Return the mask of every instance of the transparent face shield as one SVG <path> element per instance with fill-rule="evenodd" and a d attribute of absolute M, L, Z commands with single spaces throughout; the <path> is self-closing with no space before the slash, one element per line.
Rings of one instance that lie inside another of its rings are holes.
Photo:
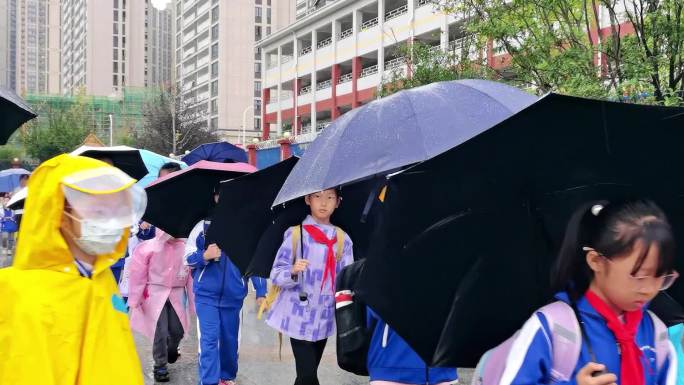
<path fill-rule="evenodd" d="M 118 169 L 109 167 L 86 170 L 71 175 L 63 179 L 63 190 L 67 204 L 71 209 L 70 215 L 81 221 L 94 225 L 102 229 L 124 229 L 138 223 L 145 211 L 147 200 L 145 191 L 136 185 L 134 180 Z"/>

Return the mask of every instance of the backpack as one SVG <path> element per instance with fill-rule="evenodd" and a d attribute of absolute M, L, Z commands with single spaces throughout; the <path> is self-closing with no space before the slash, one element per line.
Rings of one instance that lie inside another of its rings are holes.
<path fill-rule="evenodd" d="M 268 292 L 267 296 L 260 307 L 257 315 L 257 319 L 261 319 L 264 312 L 267 312 L 275 302 L 280 294 L 281 288 L 277 286 L 272 285 Z M 292 263 L 296 262 L 298 245 L 301 248 L 300 252 L 303 253 L 302 225 L 290 227 L 291 231 L 292 251 L 293 259 Z M 336 263 L 341 260 L 344 248 L 345 232 L 338 227 L 335 227 L 337 240 L 336 249 Z"/>
<path fill-rule="evenodd" d="M 573 307 L 564 302 L 558 301 L 545 306 L 537 311 L 545 316 L 551 331 L 552 360 L 551 377 L 551 383 L 571 381 L 579 358 L 583 339 L 582 326 L 579 322 L 575 311 Z M 484 354 L 477 365 L 471 385 L 498 385 L 505 370 L 505 365 L 513 344 L 518 337 L 519 331 L 512 337 Z M 655 345 L 657 367 L 661 368 L 669 354 L 669 338 L 666 326 L 656 315 L 649 311 L 654 324 L 656 341 Z"/>
<path fill-rule="evenodd" d="M 336 338 L 336 351 L 338 366 L 344 370 L 362 376 L 368 376 L 367 359 L 372 334 L 372 330 L 367 327 L 366 316 L 366 305 L 357 299 L 354 292 L 356 282 L 363 270 L 365 260 L 360 260 L 342 269 L 337 279 L 335 300 L 336 304 L 335 314 L 337 331 Z"/>
<path fill-rule="evenodd" d="M 675 350 L 678 360 L 678 366 L 677 371 L 678 375 L 676 376 L 677 380 L 676 385 L 684 385 L 684 324 L 676 324 L 678 325 L 671 326 L 668 330 L 671 342 L 674 346 Z"/>

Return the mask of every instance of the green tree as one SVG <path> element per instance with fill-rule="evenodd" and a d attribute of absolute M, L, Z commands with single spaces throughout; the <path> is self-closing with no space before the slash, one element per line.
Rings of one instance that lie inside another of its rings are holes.
<path fill-rule="evenodd" d="M 491 75 L 488 68 L 477 62 L 483 58 L 475 49 L 475 42 L 471 45 L 468 40 L 463 47 L 444 51 L 420 42 L 406 43 L 399 46 L 397 55 L 402 59 L 404 66 L 394 69 L 389 76 L 383 79 L 380 94 L 383 97 L 404 89 L 408 89 L 436 82 L 468 78 L 485 78 Z"/>
<path fill-rule="evenodd" d="M 47 121 L 35 120 L 28 123 L 21 133 L 21 140 L 28 155 L 42 162 L 62 153 L 71 152 L 81 144 L 87 134 L 90 121 L 88 112 L 88 106 L 83 98 L 78 97 L 75 103 L 65 109 L 46 106 L 39 110 L 46 111 Z"/>
<path fill-rule="evenodd" d="M 504 77 L 521 86 L 535 89 L 540 93 L 555 91 L 579 96 L 625 98 L 635 101 L 674 104 L 679 103 L 683 88 L 682 39 L 684 35 L 682 12 L 684 5 L 681 0 L 445 0 L 441 5 L 449 12 L 464 16 L 467 32 L 476 37 L 479 47 L 493 45 L 497 54 L 504 53 L 510 55 L 510 65 L 503 70 L 493 70 L 500 77 Z M 597 25 L 602 27 L 603 33 L 597 33 Z"/>
<path fill-rule="evenodd" d="M 174 98 L 172 89 L 161 89 L 158 96 L 143 105 L 143 111 L 144 121 L 142 130 L 133 134 L 133 142 L 137 147 L 146 149 L 161 154 L 169 154 L 174 152 L 174 139 L 175 143 L 175 152 L 180 155 L 187 150 L 191 150 L 201 144 L 219 141 L 218 136 L 205 127 L 207 111 L 198 110 L 181 103 L 180 98 Z M 175 121 L 176 133 L 175 137 L 172 129 L 174 118 L 172 114 L 172 105 L 176 112 Z"/>

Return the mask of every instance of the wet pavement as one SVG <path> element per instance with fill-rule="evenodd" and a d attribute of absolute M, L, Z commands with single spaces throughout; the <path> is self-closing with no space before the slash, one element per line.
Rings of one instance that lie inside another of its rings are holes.
<path fill-rule="evenodd" d="M 294 383 L 295 373 L 295 367 L 294 360 L 288 340 L 284 337 L 282 348 L 282 358 L 279 358 L 279 344 L 277 334 L 262 321 L 256 319 L 256 307 L 253 293 L 249 294 L 243 309 L 243 322 L 239 360 L 238 385 L 290 385 Z M 190 335 L 181 342 L 181 357 L 178 362 L 169 366 L 172 385 L 193 385 L 198 383 L 197 376 L 197 341 L 196 324 L 193 319 Z M 321 385 L 357 385 L 368 384 L 368 378 L 353 375 L 340 369 L 336 363 L 334 338 L 330 338 L 319 370 L 319 378 Z M 134 335 L 143 367 L 146 385 L 154 384 L 152 373 L 153 366 L 151 348 L 151 343 L 139 335 Z M 470 370 L 458 370 L 461 377 L 460 384 L 470 384 Z"/>

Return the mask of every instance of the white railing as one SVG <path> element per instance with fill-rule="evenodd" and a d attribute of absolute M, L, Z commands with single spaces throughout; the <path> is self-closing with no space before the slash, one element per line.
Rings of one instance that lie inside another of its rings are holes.
<path fill-rule="evenodd" d="M 307 94 L 311 92 L 311 85 L 307 85 L 309 86 L 305 86 L 300 89 L 299 95 L 303 95 Z"/>
<path fill-rule="evenodd" d="M 344 39 L 352 36 L 353 34 L 353 29 L 351 28 L 348 29 L 341 32 L 339 40 L 343 40 Z"/>
<path fill-rule="evenodd" d="M 294 136 L 297 138 L 302 137 L 300 136 L 306 135 L 312 132 L 312 126 L 311 124 L 307 124 L 302 126 L 301 131 L 298 135 Z"/>
<path fill-rule="evenodd" d="M 312 48 L 313 47 L 309 46 L 301 49 L 299 53 L 299 56 L 304 56 L 312 52 Z"/>
<path fill-rule="evenodd" d="M 316 88 L 318 90 L 326 89 L 331 87 L 332 83 L 331 79 L 330 79 L 317 83 Z"/>
<path fill-rule="evenodd" d="M 404 65 L 405 60 L 403 57 L 399 57 L 385 62 L 385 71 L 389 71 L 402 66 Z"/>
<path fill-rule="evenodd" d="M 316 131 L 318 131 L 322 130 L 328 126 L 331 122 L 329 121 L 321 121 L 323 122 L 318 122 L 316 125 Z"/>
<path fill-rule="evenodd" d="M 302 134 L 298 135 L 294 137 L 294 143 L 309 143 L 314 141 L 319 134 L 320 133 L 312 129 L 310 125 L 309 124 L 308 132 L 306 131 L 302 131 Z"/>
<path fill-rule="evenodd" d="M 291 61 L 293 58 L 292 56 L 286 55 L 282 55 L 281 58 L 281 64 L 284 64 Z"/>
<path fill-rule="evenodd" d="M 379 22 L 377 17 L 372 19 L 365 21 L 367 22 L 362 23 L 361 27 L 361 31 L 363 31 L 368 30 L 378 25 Z"/>
<path fill-rule="evenodd" d="M 284 100 L 292 99 L 293 97 L 293 92 L 291 91 L 281 91 L 280 98 L 281 96 L 281 100 L 286 101 Z"/>
<path fill-rule="evenodd" d="M 360 78 L 366 77 L 377 73 L 378 71 L 378 66 L 377 64 L 369 67 L 367 67 L 362 69 L 360 76 Z"/>
<path fill-rule="evenodd" d="M 351 81 L 353 77 L 353 75 L 352 73 L 348 73 L 340 76 L 338 84 L 346 83 Z"/>
<path fill-rule="evenodd" d="M 432 1 L 430 0 L 418 0 L 417 7 L 418 8 L 424 6 L 425 6 L 432 3 Z"/>
<path fill-rule="evenodd" d="M 408 12 L 408 5 L 406 4 L 402 6 L 394 9 L 390 11 L 385 14 L 385 21 L 390 20 L 394 18 L 396 18 Z"/>
<path fill-rule="evenodd" d="M 259 149 L 264 149 L 275 148 L 281 146 L 278 142 L 282 139 L 268 139 L 270 140 L 262 141 L 256 144 L 256 148 Z"/>
<path fill-rule="evenodd" d="M 317 48 L 319 49 L 323 48 L 332 44 L 332 37 L 328 37 L 328 38 L 322 40 L 317 43 Z"/>
<path fill-rule="evenodd" d="M 438 46 L 433 46 L 429 48 L 429 51 L 432 53 L 436 53 L 440 51 L 441 50 L 441 46 L 437 45 Z"/>

